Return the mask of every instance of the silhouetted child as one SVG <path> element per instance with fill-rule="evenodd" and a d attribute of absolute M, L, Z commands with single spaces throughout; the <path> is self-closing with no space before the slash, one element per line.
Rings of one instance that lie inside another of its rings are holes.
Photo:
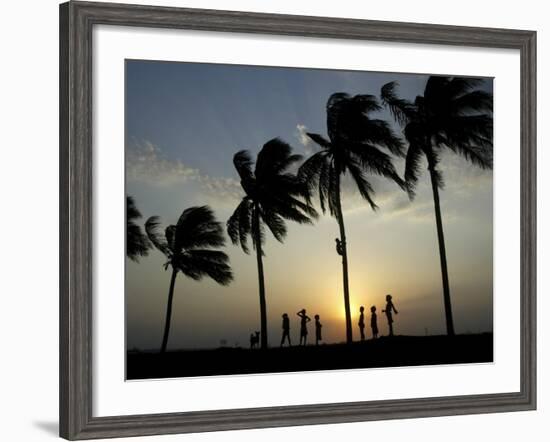
<path fill-rule="evenodd" d="M 387 296 L 386 294 L 386 308 L 382 312 L 386 314 L 388 322 L 389 330 L 389 336 L 393 336 L 393 320 L 392 311 L 396 313 L 394 314 L 399 314 L 392 302 L 392 297 L 389 293 Z"/>
<path fill-rule="evenodd" d="M 260 337 L 260 331 L 256 331 L 256 332 L 251 334 L 250 337 L 250 348 L 253 349 L 259 345 Z"/>
<path fill-rule="evenodd" d="M 318 342 L 322 340 L 321 328 L 322 330 L 322 325 L 320 322 L 320 317 L 317 313 L 314 318 L 315 318 L 315 322 L 316 340 L 316 345 L 317 345 L 320 343 Z"/>
<path fill-rule="evenodd" d="M 282 314 L 282 330 L 283 330 L 281 343 L 281 347 L 282 347 L 286 338 L 288 341 L 289 348 L 291 346 L 290 329 L 290 323 L 289 318 L 287 313 Z"/>
<path fill-rule="evenodd" d="M 361 341 L 364 341 L 365 339 L 365 335 L 364 330 L 365 326 L 364 317 L 364 308 L 362 305 L 359 310 L 360 310 L 360 313 L 358 325 L 360 330 Z"/>
<path fill-rule="evenodd" d="M 301 318 L 300 329 L 300 345 L 306 345 L 308 332 L 307 329 L 307 323 L 311 321 L 311 317 L 310 319 L 306 314 L 306 311 L 307 310 L 303 309 L 296 314 Z"/>
<path fill-rule="evenodd" d="M 372 306 L 370 310 L 371 310 L 371 326 L 373 337 L 373 339 L 377 339 L 379 330 L 378 332 L 377 320 L 376 307 Z"/>

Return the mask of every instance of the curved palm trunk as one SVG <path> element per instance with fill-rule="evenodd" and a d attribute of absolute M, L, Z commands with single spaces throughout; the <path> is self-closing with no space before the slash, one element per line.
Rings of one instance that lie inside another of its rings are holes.
<path fill-rule="evenodd" d="M 351 344 L 353 340 L 352 333 L 352 327 L 349 294 L 348 262 L 347 257 L 347 246 L 344 221 L 341 204 L 340 189 L 340 176 L 337 177 L 336 184 L 336 198 L 337 220 L 340 232 L 340 239 L 342 247 L 343 286 L 344 290 L 344 300 L 346 323 L 346 342 Z"/>
<path fill-rule="evenodd" d="M 260 337 L 261 349 L 267 349 L 268 345 L 267 330 L 267 313 L 265 293 L 264 272 L 263 268 L 262 249 L 260 229 L 260 223 L 258 207 L 256 205 L 254 212 L 254 230 L 258 273 L 259 287 L 260 309 L 261 333 Z"/>
<path fill-rule="evenodd" d="M 446 252 L 440 205 L 439 194 L 437 183 L 434 174 L 435 174 L 434 165 L 429 162 L 429 169 L 434 201 L 434 205 L 438 238 L 441 269 L 443 289 L 444 304 L 446 321 L 447 334 L 452 337 L 455 333 L 454 328 L 452 310 L 450 295 L 446 253 Z"/>
<path fill-rule="evenodd" d="M 168 341 L 171 319 L 172 307 L 174 290 L 177 273 L 178 272 L 173 268 L 171 279 L 169 291 L 168 302 L 166 314 L 165 325 L 162 344 L 160 352 L 163 353 L 166 351 Z"/>

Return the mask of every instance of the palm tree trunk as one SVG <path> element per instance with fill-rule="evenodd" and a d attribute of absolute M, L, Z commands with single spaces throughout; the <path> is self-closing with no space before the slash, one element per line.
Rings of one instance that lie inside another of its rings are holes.
<path fill-rule="evenodd" d="M 455 334 L 454 329 L 451 300 L 450 294 L 448 274 L 445 244 L 441 213 L 438 187 L 437 184 L 437 180 L 435 177 L 435 167 L 430 161 L 428 169 L 429 169 L 433 193 L 436 222 L 439 247 L 441 269 L 443 289 L 444 304 L 446 321 L 447 335 L 452 336 Z"/>
<path fill-rule="evenodd" d="M 164 353 L 166 350 L 168 341 L 171 319 L 172 307 L 174 291 L 175 283 L 177 274 L 177 270 L 173 268 L 172 273 L 169 291 L 168 302 L 166 314 L 165 325 L 162 344 L 161 349 L 161 353 Z"/>
<path fill-rule="evenodd" d="M 255 206 L 254 215 L 254 230 L 258 273 L 259 287 L 260 309 L 261 333 L 261 349 L 267 349 L 268 345 L 267 328 L 267 313 L 265 293 L 264 272 L 263 268 L 262 249 L 259 212 L 258 206 Z"/>
<path fill-rule="evenodd" d="M 344 298 L 346 329 L 346 342 L 351 344 L 353 340 L 352 333 L 352 327 L 350 306 L 349 287 L 348 268 L 346 235 L 340 196 L 340 174 L 336 181 L 336 198 L 337 220 L 340 232 L 340 239 L 342 247 L 342 256 L 343 278 Z"/>

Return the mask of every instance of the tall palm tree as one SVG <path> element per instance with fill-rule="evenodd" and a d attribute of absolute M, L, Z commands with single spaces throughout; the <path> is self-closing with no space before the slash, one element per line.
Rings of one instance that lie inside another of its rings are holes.
<path fill-rule="evenodd" d="M 346 320 L 346 341 L 352 343 L 352 331 L 349 292 L 347 242 L 341 200 L 341 177 L 348 172 L 358 189 L 360 194 L 369 204 L 374 211 L 377 207 L 373 199 L 375 192 L 369 180 L 369 174 L 381 175 L 393 181 L 403 188 L 403 180 L 398 176 L 389 153 L 399 156 L 403 156 L 403 145 L 399 138 L 395 136 L 386 121 L 371 118 L 369 114 L 382 109 L 375 96 L 369 95 L 350 96 L 344 93 L 334 93 L 329 99 L 326 107 L 328 140 L 319 134 L 307 133 L 309 137 L 322 148 L 301 165 L 298 176 L 309 186 L 310 191 L 318 189 L 321 208 L 325 213 L 327 205 L 331 215 L 335 217 L 338 223 L 340 235 L 337 251 L 342 256 L 344 301 Z M 380 149 L 386 149 L 388 153 Z"/>
<path fill-rule="evenodd" d="M 127 196 L 126 199 L 127 204 L 126 211 L 127 228 L 126 251 L 127 257 L 136 262 L 139 262 L 139 258 L 148 255 L 149 248 L 151 247 L 146 235 L 142 232 L 142 228 L 135 222 L 142 217 L 142 215 L 135 205 L 135 199 L 131 196 Z"/>
<path fill-rule="evenodd" d="M 148 219 L 145 225 L 145 229 L 150 240 L 155 247 L 165 255 L 168 260 L 164 265 L 165 270 L 171 267 L 172 271 L 161 352 L 165 352 L 167 346 L 171 321 L 172 307 L 175 283 L 178 272 L 194 280 L 200 280 L 206 275 L 221 285 L 228 285 L 233 279 L 228 257 L 224 252 L 214 249 L 225 245 L 225 241 L 222 224 L 216 220 L 212 210 L 207 206 L 189 208 L 183 211 L 176 224 L 168 226 L 162 235 L 160 231 L 160 224 L 159 217 L 155 216 Z"/>
<path fill-rule="evenodd" d="M 250 152 L 243 150 L 234 155 L 233 161 L 240 178 L 245 195 L 227 222 L 228 234 L 234 244 L 239 244 L 245 253 L 249 253 L 247 240 L 250 235 L 256 253 L 259 285 L 261 335 L 261 348 L 266 349 L 268 344 L 267 327 L 267 314 L 263 262 L 263 244 L 265 240 L 265 224 L 279 242 L 283 242 L 287 232 L 285 220 L 294 221 L 301 224 L 309 224 L 318 214 L 305 200 L 307 189 L 289 169 L 302 159 L 301 155 L 292 154 L 291 146 L 276 137 L 267 142 L 262 148 L 257 157 L 254 169 Z"/>
<path fill-rule="evenodd" d="M 444 236 L 440 204 L 439 189 L 443 189 L 443 177 L 438 167 L 440 160 L 440 152 L 445 148 L 462 156 L 472 163 L 484 169 L 492 169 L 492 133 L 493 129 L 492 106 L 492 94 L 479 89 L 482 80 L 469 78 L 442 76 L 430 76 L 426 84 L 423 96 L 417 96 L 414 102 L 399 98 L 395 92 L 397 83 L 393 82 L 384 85 L 381 91 L 381 98 L 390 110 L 397 122 L 404 127 L 404 134 L 408 144 L 405 168 L 405 180 L 410 199 L 414 198 L 415 190 L 421 171 L 421 158 L 426 157 L 433 195 L 440 259 L 447 334 L 454 335 L 454 329 Z"/>

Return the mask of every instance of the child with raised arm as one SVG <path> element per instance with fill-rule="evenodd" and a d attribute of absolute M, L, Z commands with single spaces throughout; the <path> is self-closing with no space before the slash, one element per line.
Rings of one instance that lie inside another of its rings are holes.
<path fill-rule="evenodd" d="M 306 314 L 306 310 L 302 309 L 301 311 L 297 312 L 297 315 L 301 318 L 300 327 L 300 345 L 306 345 L 308 332 L 307 329 L 307 323 L 311 321 L 311 317 L 310 319 Z"/>
<path fill-rule="evenodd" d="M 395 307 L 392 301 L 392 297 L 389 293 L 386 296 L 386 308 L 381 312 L 385 313 L 388 321 L 389 331 L 389 336 L 393 336 L 393 321 L 392 310 L 395 314 L 399 314 Z"/>

